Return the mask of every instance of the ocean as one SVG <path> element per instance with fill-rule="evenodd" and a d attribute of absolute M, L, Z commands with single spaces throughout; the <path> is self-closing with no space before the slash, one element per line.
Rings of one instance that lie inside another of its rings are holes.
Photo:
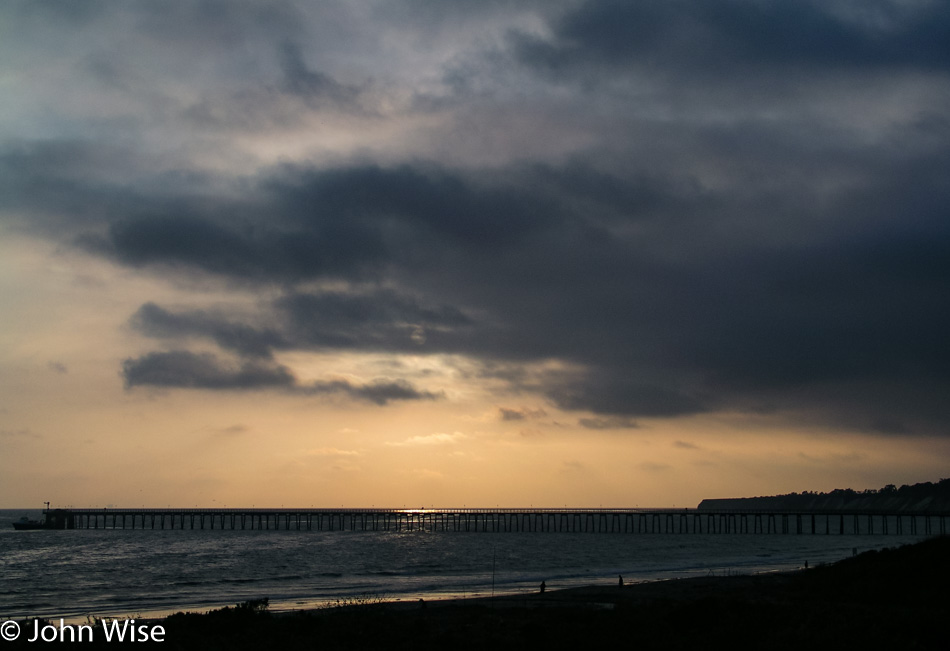
<path fill-rule="evenodd" d="M 858 552 L 921 541 L 924 535 L 724 534 L 695 534 L 405 531 L 394 532 L 263 530 L 190 530 L 110 529 L 14 531 L 11 522 L 23 515 L 40 516 L 36 511 L 0 510 L 0 618 L 42 617 L 78 621 L 90 616 L 154 616 L 181 611 L 197 612 L 267 597 L 272 610 L 291 610 L 345 603 L 515 594 L 536 591 L 543 580 L 549 589 L 601 583 L 615 585 L 620 574 L 629 582 L 697 576 L 782 571 L 834 562 Z"/>

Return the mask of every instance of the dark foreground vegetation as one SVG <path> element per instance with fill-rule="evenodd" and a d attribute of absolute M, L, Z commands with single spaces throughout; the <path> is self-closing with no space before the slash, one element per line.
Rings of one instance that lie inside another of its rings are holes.
<path fill-rule="evenodd" d="M 163 649 L 443 649 L 585 649 L 595 645 L 641 649 L 948 649 L 950 642 L 946 619 L 950 609 L 950 538 L 943 537 L 895 549 L 867 552 L 833 565 L 785 574 L 709 577 L 629 585 L 622 588 L 612 582 L 597 586 L 490 600 L 418 603 L 358 604 L 298 613 L 270 614 L 265 599 L 203 614 L 174 614 L 161 622 L 166 632 Z M 94 643 L 82 643 L 82 648 L 113 648 L 98 631 Z M 145 641 L 135 646 L 159 646 Z"/>

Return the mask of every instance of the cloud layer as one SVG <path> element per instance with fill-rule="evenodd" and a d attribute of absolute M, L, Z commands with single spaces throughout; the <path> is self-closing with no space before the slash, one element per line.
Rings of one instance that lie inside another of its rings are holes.
<path fill-rule="evenodd" d="M 0 51 L 36 56 L 28 69 L 65 78 L 59 107 L 35 91 L 11 104 L 0 144 L 0 218 L 7 225 L 171 281 L 196 277 L 230 291 L 266 294 L 253 313 L 216 306 L 180 308 L 146 296 L 130 323 L 154 349 L 123 362 L 125 385 L 224 390 L 272 389 L 337 394 L 378 404 L 441 397 L 398 378 L 361 384 L 331 379 L 304 386 L 277 358 L 292 351 L 356 351 L 383 354 L 462 355 L 490 369 L 556 360 L 562 366 L 528 382 L 509 376 L 510 390 L 536 393 L 561 409 L 594 414 L 580 421 L 588 428 L 637 427 L 636 419 L 725 411 L 784 414 L 789 418 L 873 431 L 945 433 L 950 415 L 944 396 L 950 383 L 947 290 L 950 285 L 950 119 L 950 10 L 938 2 L 626 2 L 602 0 L 532 5 L 457 4 L 419 18 L 416 2 L 387 3 L 374 20 L 349 2 L 318 10 L 289 3 L 188 3 L 186 32 L 169 29 L 179 21 L 145 2 L 74 10 L 54 3 L 12 3 L 2 11 L 13 24 L 45 27 L 38 43 L 78 29 L 82 36 L 46 52 L 14 35 Z M 139 37 L 148 58 L 120 39 L 92 40 L 120 27 Z"/>

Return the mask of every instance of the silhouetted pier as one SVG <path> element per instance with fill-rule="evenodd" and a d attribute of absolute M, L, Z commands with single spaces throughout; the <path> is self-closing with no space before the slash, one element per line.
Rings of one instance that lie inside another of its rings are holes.
<path fill-rule="evenodd" d="M 47 511 L 47 527 L 54 529 L 189 529 L 354 531 L 561 532 L 656 534 L 903 534 L 946 535 L 949 514 L 929 512 L 833 511 L 739 511 L 684 509 L 475 509 L 330 509 L 252 508 L 130 509 L 105 508 L 101 509 L 57 509 Z"/>

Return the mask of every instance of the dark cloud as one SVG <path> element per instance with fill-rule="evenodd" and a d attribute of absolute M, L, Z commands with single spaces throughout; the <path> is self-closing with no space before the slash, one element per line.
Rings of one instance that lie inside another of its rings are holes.
<path fill-rule="evenodd" d="M 636 429 L 640 425 L 634 420 L 627 417 L 596 417 L 594 418 L 582 418 L 578 420 L 578 424 L 585 428 L 597 430 L 624 429 Z"/>
<path fill-rule="evenodd" d="M 88 247 L 132 266 L 168 266 L 198 269 L 221 276 L 256 282 L 291 282 L 317 278 L 369 278 L 389 263 L 417 265 L 442 246 L 477 254 L 513 251 L 530 243 L 535 235 L 556 226 L 563 213 L 555 202 L 531 188 L 491 184 L 437 166 L 384 168 L 372 166 L 318 171 L 287 167 L 273 171 L 245 200 L 255 207 L 252 214 L 233 196 L 222 196 L 209 204 L 208 197 L 164 196 L 156 190 L 155 196 L 138 200 L 148 206 L 132 210 L 137 216 L 111 218 L 105 237 L 90 233 L 80 240 Z M 65 187 L 71 194 L 69 201 L 107 218 L 116 213 L 115 198 L 124 199 L 124 191 L 90 185 L 80 188 Z M 43 208 L 48 199 L 42 197 L 25 199 L 33 210 Z M 59 182 L 58 178 L 32 180 L 35 187 Z M 44 165 L 30 156 L 32 167 Z"/>
<path fill-rule="evenodd" d="M 15 222 L 19 214 L 28 215 L 30 229 L 41 232 L 71 233 L 100 225 L 102 220 L 113 214 L 135 209 L 142 201 L 132 201 L 128 190 L 103 183 L 99 176 L 121 175 L 121 170 L 136 166 L 133 153 L 87 142 L 72 140 L 34 142 L 7 142 L 0 150 L 0 207 L 5 221 Z"/>
<path fill-rule="evenodd" d="M 442 398 L 444 394 L 418 390 L 410 382 L 403 380 L 392 380 L 378 379 L 369 383 L 360 385 L 341 380 L 322 382 L 316 382 L 302 389 L 307 394 L 328 394 L 343 393 L 355 399 L 364 400 L 381 406 L 393 401 L 414 400 L 437 400 Z"/>
<path fill-rule="evenodd" d="M 341 84 L 328 75 L 318 71 L 310 69 L 305 62 L 299 46 L 291 42 L 285 42 L 281 47 L 279 53 L 280 66 L 284 76 L 284 89 L 288 92 L 301 97 L 308 101 L 317 103 L 326 102 L 333 105 L 354 107 L 359 95 L 359 89 Z"/>
<path fill-rule="evenodd" d="M 276 171 L 265 184 L 283 213 L 295 222 L 310 228 L 323 222 L 340 224 L 354 222 L 372 226 L 376 232 L 385 232 L 390 240 L 408 248 L 407 254 L 420 255 L 419 247 L 429 243 L 483 251 L 525 243 L 536 231 L 556 226 L 562 214 L 559 205 L 529 188 L 480 182 L 476 175 L 459 173 L 439 165 L 414 164 L 388 168 L 372 165 L 324 170 L 317 170 L 296 166 L 287 166 Z"/>
<path fill-rule="evenodd" d="M 10 3 L 20 17 L 37 20 L 48 21 L 52 20 L 61 21 L 71 28 L 88 24 L 97 18 L 102 16 L 107 9 L 106 3 L 92 1 L 78 5 L 67 0 L 39 0 L 35 2 L 28 0 L 16 0 Z"/>
<path fill-rule="evenodd" d="M 278 230 L 265 227 L 249 233 L 226 227 L 204 218 L 191 216 L 157 216 L 115 222 L 110 227 L 107 239 L 100 247 L 123 263 L 138 266 L 161 264 L 196 268 L 208 272 L 247 281 L 270 282 L 321 277 L 361 276 L 363 270 L 373 265 L 373 259 L 380 255 L 379 240 L 373 232 L 357 225 L 337 224 L 317 225 L 306 230 Z"/>
<path fill-rule="evenodd" d="M 675 416 L 709 411 L 711 407 L 695 396 L 674 386 L 670 387 L 646 384 L 619 377 L 589 377 L 581 381 L 575 381 L 565 387 L 551 388 L 550 393 L 552 398 L 562 409 L 577 410 L 585 410 L 609 414 L 626 414 L 642 416 Z"/>
<path fill-rule="evenodd" d="M 676 0 L 629 3 L 622 0 L 597 0 L 586 2 L 553 23 L 553 39 L 519 36 L 513 37 L 520 60 L 535 67 L 553 71 L 588 71 L 604 68 L 633 67 L 656 75 L 708 76 L 710 81 L 751 73 L 773 76 L 798 71 L 817 74 L 836 69 L 907 68 L 945 72 L 950 64 L 950 10 L 944 3 L 928 3 L 911 7 L 899 2 L 876 2 L 861 8 L 849 2 L 725 0 L 700 3 Z"/>
<path fill-rule="evenodd" d="M 325 292 L 321 293 L 292 293 L 278 300 L 276 306 L 285 317 L 288 329 L 297 345 L 304 347 L 319 347 L 388 350 L 438 350 L 451 349 L 452 333 L 471 325 L 471 321 L 458 309 L 447 305 L 428 307 L 421 305 L 413 299 L 388 290 L 378 290 L 368 293 Z"/>
<path fill-rule="evenodd" d="M 877 160 L 872 168 L 852 162 L 852 172 L 869 180 L 867 190 L 851 195 L 854 184 L 820 201 L 800 186 L 788 190 L 675 192 L 690 183 L 677 177 L 637 174 L 629 187 L 617 176 L 574 161 L 567 167 L 516 168 L 503 180 L 489 180 L 447 170 L 350 168 L 327 172 L 288 170 L 274 173 L 260 190 L 272 207 L 268 228 L 308 233 L 345 219 L 356 232 L 372 233 L 370 250 L 395 284 L 413 288 L 413 296 L 388 289 L 359 288 L 319 292 L 288 291 L 272 304 L 263 329 L 232 318 L 143 306 L 135 322 L 151 336 L 202 336 L 231 351 L 263 357 L 278 348 L 460 353 L 491 362 L 563 359 L 584 369 L 581 373 L 555 375 L 512 385 L 545 394 L 559 407 L 624 418 L 680 416 L 724 408 L 834 410 L 807 390 L 830 383 L 837 387 L 837 412 L 851 424 L 892 422 L 889 431 L 898 431 L 912 413 L 884 395 L 868 401 L 867 384 L 899 378 L 905 387 L 945 386 L 950 380 L 943 335 L 950 323 L 942 296 L 950 281 L 950 237 L 938 197 L 949 198 L 934 170 L 912 176 L 890 167 L 894 174 L 871 188 L 885 161 Z M 320 277 L 323 269 L 295 253 L 306 238 L 276 237 L 265 229 L 230 230 L 213 222 L 163 218 L 112 227 L 115 256 L 132 264 L 185 264 L 228 278 L 273 282 Z M 348 254 L 351 238 L 326 236 L 326 243 L 339 242 L 334 269 L 356 269 L 368 253 Z M 802 219 L 821 225 L 785 241 L 773 235 L 801 209 Z M 729 221 L 763 234 L 764 240 L 721 237 L 719 229 Z M 502 238 L 494 226 L 509 217 L 513 225 Z M 929 164 L 950 172 L 948 161 L 930 156 Z M 936 408 L 918 412 L 940 422 L 944 412 Z M 840 228 L 841 224 L 864 223 L 862 233 Z M 496 207 L 490 218 L 480 219 L 482 205 Z M 419 264 L 424 251 L 434 267 Z"/>
<path fill-rule="evenodd" d="M 343 394 L 354 399 L 370 402 L 381 406 L 393 401 L 420 400 L 439 400 L 444 394 L 417 389 L 406 380 L 377 379 L 365 384 L 357 384 L 344 380 L 319 381 L 304 385 L 299 384 L 289 369 L 281 365 L 251 361 L 229 364 L 210 353 L 196 353 L 180 350 L 167 352 L 154 352 L 137 358 L 124 360 L 123 375 L 128 390 L 137 386 L 149 386 L 169 388 L 224 390 L 245 390 L 278 389 L 306 395 Z"/>
<path fill-rule="evenodd" d="M 221 53 L 233 55 L 243 46 L 256 42 L 269 42 L 276 38 L 296 36 L 301 33 L 303 14 L 290 2 L 283 0 L 268 0 L 261 2 L 214 0 L 195 0 L 172 7 L 163 7 L 147 1 L 130 4 L 135 16 L 135 25 L 140 38 L 152 39 L 173 44 L 175 48 L 189 50 L 202 48 L 206 55 L 210 49 L 217 49 Z"/>
<path fill-rule="evenodd" d="M 865 377 L 892 377 L 905 371 L 943 381 L 950 351 L 940 342 L 950 314 L 939 305 L 938 288 L 950 286 L 950 237 L 937 231 L 921 239 L 883 233 L 866 241 L 838 242 L 819 248 L 773 254 L 772 260 L 745 260 L 723 277 L 730 285 L 720 287 L 716 322 L 699 334 L 684 352 L 697 363 L 717 371 L 717 381 L 746 387 L 793 386 L 803 382 L 846 380 Z M 755 281 L 741 283 L 741 269 L 757 271 Z"/>
<path fill-rule="evenodd" d="M 176 313 L 164 309 L 153 303 L 145 303 L 131 318 L 132 325 L 147 336 L 173 339 L 192 336 L 205 337 L 212 339 L 222 348 L 244 356 L 270 358 L 274 348 L 285 348 L 289 345 L 278 333 L 270 329 L 257 329 L 245 324 L 231 321 L 223 317 L 202 311 L 192 311 Z"/>
<path fill-rule="evenodd" d="M 183 340 L 189 337 L 210 339 L 223 349 L 248 357 L 270 358 L 277 349 L 345 349 L 418 352 L 427 351 L 456 350 L 458 346 L 452 344 L 454 333 L 472 327 L 472 321 L 459 310 L 448 305 L 426 306 L 409 297 L 390 290 L 377 289 L 369 292 L 291 292 L 277 299 L 268 308 L 267 317 L 278 324 L 277 328 L 253 326 L 239 317 L 199 310 L 175 312 L 151 303 L 144 304 L 130 319 L 131 325 L 147 336 L 172 340 Z"/>
<path fill-rule="evenodd" d="M 192 217 L 170 216 L 121 221 L 112 224 L 109 231 L 109 240 L 118 259 L 127 264 L 139 266 L 151 263 L 182 264 L 198 266 L 212 272 L 239 275 L 254 275 L 261 265 L 259 250 L 238 234 L 208 220 Z"/>
<path fill-rule="evenodd" d="M 523 412 L 519 410 L 500 407 L 499 412 L 502 421 L 516 421 L 523 420 L 527 417 Z"/>
<path fill-rule="evenodd" d="M 288 388 L 294 385 L 295 379 L 286 367 L 256 362 L 244 362 L 237 365 L 228 365 L 222 362 L 214 355 L 206 353 L 202 354 L 180 351 L 156 352 L 123 361 L 123 375 L 126 387 L 147 386 L 221 390 L 243 390 L 267 388 Z"/>
<path fill-rule="evenodd" d="M 520 409 L 499 407 L 499 417 L 504 421 L 519 421 L 531 418 L 537 418 L 547 416 L 546 412 L 542 409 L 518 408 Z"/>

